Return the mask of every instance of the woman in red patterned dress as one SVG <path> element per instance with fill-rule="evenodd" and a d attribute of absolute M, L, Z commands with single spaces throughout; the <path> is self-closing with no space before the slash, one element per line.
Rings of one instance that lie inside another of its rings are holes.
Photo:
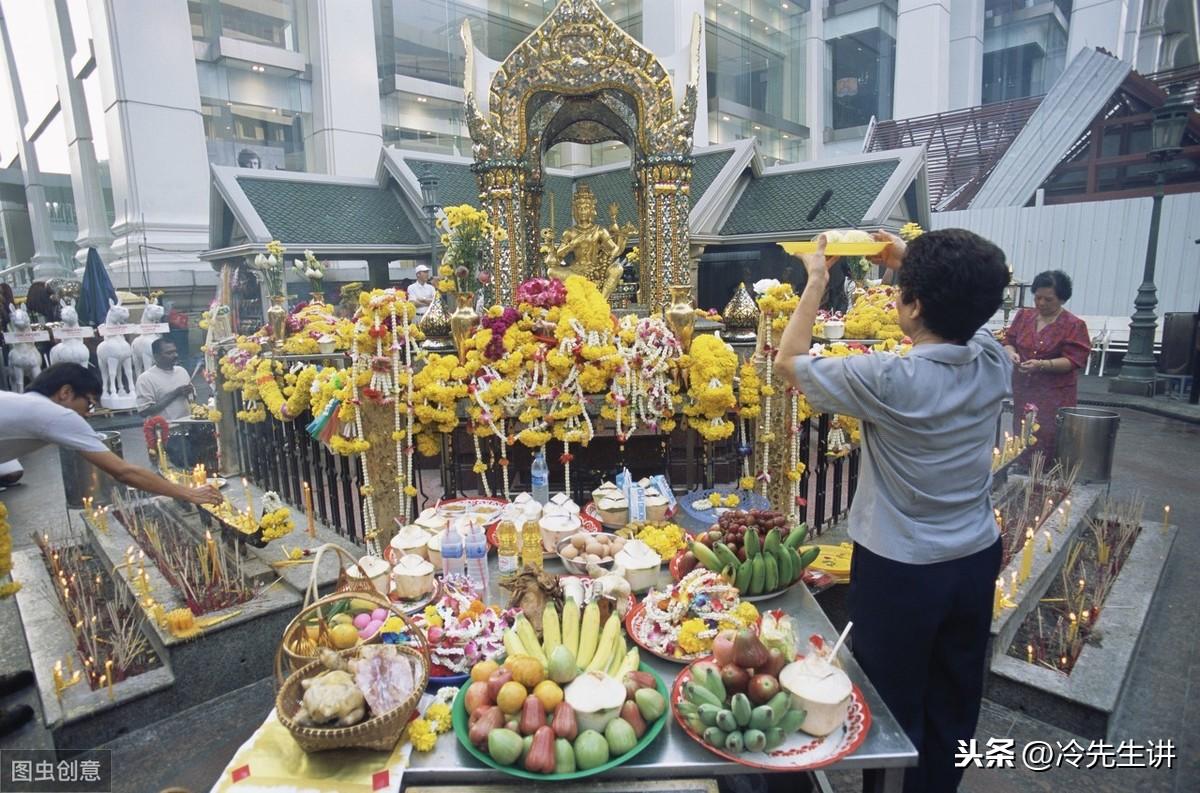
<path fill-rule="evenodd" d="M 1024 406 L 1031 403 L 1037 406 L 1039 428 L 1036 446 L 1051 461 L 1055 455 L 1056 417 L 1059 408 L 1077 405 L 1078 373 L 1086 364 L 1090 350 L 1090 336 L 1084 321 L 1065 309 L 1063 305 L 1072 295 L 1071 278 L 1058 270 L 1039 273 L 1032 282 L 1035 308 L 1020 310 L 1005 336 L 1005 347 L 1013 363 L 1014 434 L 1019 432 Z"/>

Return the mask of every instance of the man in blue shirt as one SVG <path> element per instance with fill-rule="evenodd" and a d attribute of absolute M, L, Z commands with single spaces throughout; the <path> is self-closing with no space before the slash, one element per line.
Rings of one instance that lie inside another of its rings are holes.
<path fill-rule="evenodd" d="M 863 421 L 861 475 L 849 517 L 849 533 L 855 543 L 850 584 L 851 640 L 856 658 L 920 753 L 920 765 L 905 775 L 904 791 L 935 793 L 956 791 L 963 770 L 953 767 L 958 741 L 973 738 L 980 708 L 993 603 L 993 585 L 1000 568 L 1001 546 L 990 499 L 991 459 L 1002 401 L 1010 392 L 1011 364 L 1003 349 L 983 325 L 998 310 L 1009 275 L 1001 249 L 965 229 L 924 233 L 908 246 L 896 236 L 879 231 L 874 237 L 889 244 L 879 261 L 897 274 L 899 324 L 914 344 L 906 356 L 884 353 L 844 357 L 810 357 L 812 325 L 828 278 L 823 234 L 816 254 L 803 257 L 810 278 L 783 336 L 775 363 L 777 375 L 802 390 L 815 410 L 856 416 Z"/>

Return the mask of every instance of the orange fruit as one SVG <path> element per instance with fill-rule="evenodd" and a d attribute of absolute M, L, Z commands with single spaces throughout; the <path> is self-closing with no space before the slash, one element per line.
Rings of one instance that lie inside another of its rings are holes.
<path fill-rule="evenodd" d="M 520 711 L 527 696 L 527 690 L 523 685 L 515 681 L 510 680 L 502 686 L 498 693 L 496 703 L 505 714 L 515 714 Z"/>
<path fill-rule="evenodd" d="M 351 624 L 343 623 L 335 625 L 330 628 L 329 633 L 335 649 L 347 649 L 355 646 L 359 639 L 358 630 Z"/>
<path fill-rule="evenodd" d="M 545 712 L 549 713 L 553 711 L 556 706 L 563 701 L 564 693 L 558 684 L 550 680 L 543 680 L 533 689 L 533 694 L 540 702 Z"/>
<path fill-rule="evenodd" d="M 500 667 L 495 661 L 489 660 L 485 660 L 474 665 L 470 671 L 470 675 L 472 682 L 487 682 L 492 673 Z"/>

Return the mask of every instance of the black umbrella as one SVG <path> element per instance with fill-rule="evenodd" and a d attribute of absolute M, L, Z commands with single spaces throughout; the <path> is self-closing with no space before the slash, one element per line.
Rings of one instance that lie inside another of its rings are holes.
<path fill-rule="evenodd" d="M 93 247 L 89 249 L 81 286 L 79 303 L 77 309 L 80 325 L 100 325 L 105 320 L 109 306 L 109 299 L 116 301 L 116 293 L 105 267 L 96 249 Z"/>

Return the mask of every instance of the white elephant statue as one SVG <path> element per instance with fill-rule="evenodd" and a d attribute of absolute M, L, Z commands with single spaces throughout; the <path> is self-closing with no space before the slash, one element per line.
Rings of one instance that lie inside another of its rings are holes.
<path fill-rule="evenodd" d="M 22 393 L 27 382 L 35 379 L 42 369 L 43 359 L 35 344 L 31 342 L 19 342 L 12 344 L 9 353 L 9 362 L 12 375 L 13 392 Z M 9 305 L 10 319 L 10 331 L 14 333 L 25 333 L 31 331 L 31 322 L 27 311 L 24 306 Z"/>
<path fill-rule="evenodd" d="M 90 354 L 82 338 L 64 338 L 51 348 L 49 355 L 51 364 L 66 362 L 87 366 L 90 359 Z M 61 313 L 61 318 L 64 329 L 79 329 L 78 315 L 73 301 L 64 298 Z"/>
<path fill-rule="evenodd" d="M 114 333 L 106 336 L 98 345 L 97 352 L 103 383 L 102 405 L 112 409 L 124 409 L 133 407 L 136 403 L 134 392 L 135 381 L 133 375 L 133 352 L 131 346 L 122 333 Z M 128 324 L 129 310 L 121 304 L 110 299 L 110 308 L 106 314 L 105 327 L 121 326 Z"/>
<path fill-rule="evenodd" d="M 135 338 L 131 344 L 133 355 L 133 365 L 135 378 L 154 366 L 152 347 L 153 343 L 163 335 L 158 333 L 143 333 Z M 141 321 L 142 324 L 154 324 L 161 323 L 165 311 L 164 307 L 151 298 L 144 309 Z"/>

